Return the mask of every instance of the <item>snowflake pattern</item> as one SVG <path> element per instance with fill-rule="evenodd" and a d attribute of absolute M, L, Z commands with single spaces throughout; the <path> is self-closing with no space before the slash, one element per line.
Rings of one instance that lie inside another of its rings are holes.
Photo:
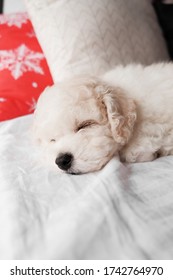
<path fill-rule="evenodd" d="M 25 34 L 27 35 L 27 36 L 31 38 L 36 37 L 36 35 L 33 29 L 32 31 L 31 31 Z"/>
<path fill-rule="evenodd" d="M 10 27 L 13 26 L 17 26 L 15 27 L 21 28 L 23 24 L 27 23 L 28 19 L 28 17 L 27 13 L 17 13 L 15 14 L 7 14 L 7 15 L 5 14 L 0 16 L 0 24 L 6 24 Z"/>
<path fill-rule="evenodd" d="M 43 69 L 40 66 L 40 61 L 45 58 L 43 54 L 39 52 L 35 52 L 29 49 L 26 45 L 22 44 L 17 49 L 11 50 L 4 50 L 0 51 L 0 70 L 8 69 L 15 80 L 16 80 L 23 75 L 23 73 L 30 71 L 43 75 L 44 73 Z"/>
<path fill-rule="evenodd" d="M 8 99 L 1 97 L 0 98 L 0 103 L 2 103 L 6 101 Z"/>
<path fill-rule="evenodd" d="M 30 112 L 30 113 L 34 112 L 36 108 L 37 102 L 35 98 L 31 98 L 33 99 L 29 102 L 26 102 L 26 103 L 28 106 L 29 107 L 28 112 Z"/>

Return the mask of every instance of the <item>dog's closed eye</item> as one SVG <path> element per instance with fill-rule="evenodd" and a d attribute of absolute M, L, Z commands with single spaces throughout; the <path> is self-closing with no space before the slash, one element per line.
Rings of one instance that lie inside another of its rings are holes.
<path fill-rule="evenodd" d="M 85 121 L 84 121 L 77 126 L 76 131 L 77 132 L 85 128 L 89 127 L 93 125 L 96 125 L 98 123 L 94 120 L 87 120 Z"/>

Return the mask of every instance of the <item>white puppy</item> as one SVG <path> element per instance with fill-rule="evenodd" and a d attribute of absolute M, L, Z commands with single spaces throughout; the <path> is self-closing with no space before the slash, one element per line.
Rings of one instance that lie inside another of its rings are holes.
<path fill-rule="evenodd" d="M 59 169 L 69 173 L 76 174 L 99 170 L 115 155 L 119 153 L 122 160 L 129 162 L 137 162 L 150 161 L 156 158 L 157 155 L 169 155 L 173 154 L 173 64 L 160 63 L 145 67 L 140 65 L 119 66 L 104 75 L 100 77 L 89 77 L 91 76 L 76 77 L 48 88 L 43 93 L 39 98 L 34 118 L 34 132 L 36 137 L 43 146 L 48 159 Z"/>

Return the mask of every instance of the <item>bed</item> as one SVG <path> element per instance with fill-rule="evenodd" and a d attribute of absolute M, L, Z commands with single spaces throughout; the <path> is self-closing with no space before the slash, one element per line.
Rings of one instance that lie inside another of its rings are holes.
<path fill-rule="evenodd" d="M 46 163 L 42 162 L 39 149 L 32 140 L 32 128 L 33 114 L 24 107 L 24 111 L 20 112 L 18 104 L 15 108 L 15 115 L 9 113 L 2 117 L 0 125 L 0 222 L 1 226 L 0 237 L 0 259 L 173 259 L 173 160 L 172 156 L 160 158 L 152 162 L 135 164 L 122 164 L 117 157 L 113 158 L 101 171 L 77 176 L 60 174 L 50 168 Z M 38 52 L 44 56 L 46 65 L 44 69 L 45 76 L 40 73 L 38 86 L 37 91 L 33 98 L 37 99 L 43 88 L 53 82 L 57 82 L 73 73 L 84 72 L 101 73 L 109 68 L 121 63 L 138 62 L 148 64 L 162 60 L 167 61 L 169 58 L 164 40 L 151 5 L 148 1 L 131 0 L 130 7 L 125 0 L 111 0 L 107 6 L 107 0 L 96 0 L 92 6 L 90 0 L 79 0 L 77 9 L 75 0 L 64 1 L 32 0 L 26 0 L 27 9 L 41 47 Z M 30 95 L 23 85 L 23 95 L 20 100 L 23 104 Z M 104 34 L 108 44 L 106 48 L 99 42 L 104 38 L 100 35 L 107 30 Z M 8 88 L 3 94 L 11 93 L 13 98 L 15 93 Z M 140 40 L 141 28 L 145 34 L 145 38 Z M 85 28 L 85 40 L 81 40 L 81 34 Z M 26 77 L 29 83 L 33 82 L 33 72 L 31 77 Z M 4 111 L 12 112 L 7 103 Z M 7 78 L 8 69 L 4 69 L 3 76 Z M 93 12 L 98 17 L 93 21 Z M 112 9 L 115 16 L 109 16 Z M 88 25 L 87 19 L 89 15 L 91 18 Z M 82 9 L 83 16 L 79 17 L 77 13 L 81 14 Z M 80 28 L 76 28 L 76 18 L 78 24 Z M 126 20 L 122 21 L 126 13 Z M 1 46 L 0 52 L 4 51 Z"/>

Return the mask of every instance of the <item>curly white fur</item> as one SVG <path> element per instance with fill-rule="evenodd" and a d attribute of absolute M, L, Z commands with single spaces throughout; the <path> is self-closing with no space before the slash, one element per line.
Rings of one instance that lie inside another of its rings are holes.
<path fill-rule="evenodd" d="M 101 169 L 113 156 L 119 152 L 122 160 L 129 162 L 140 162 L 153 160 L 158 154 L 162 156 L 173 154 L 173 64 L 169 63 L 160 63 L 145 67 L 140 65 L 119 66 L 100 77 L 76 77 L 48 88 L 43 93 L 39 99 L 35 113 L 34 122 L 34 134 L 43 146 L 48 159 L 54 163 L 59 156 L 68 154 L 72 155 L 70 165 L 65 168 L 57 164 L 59 168 L 69 173 L 84 173 Z"/>

